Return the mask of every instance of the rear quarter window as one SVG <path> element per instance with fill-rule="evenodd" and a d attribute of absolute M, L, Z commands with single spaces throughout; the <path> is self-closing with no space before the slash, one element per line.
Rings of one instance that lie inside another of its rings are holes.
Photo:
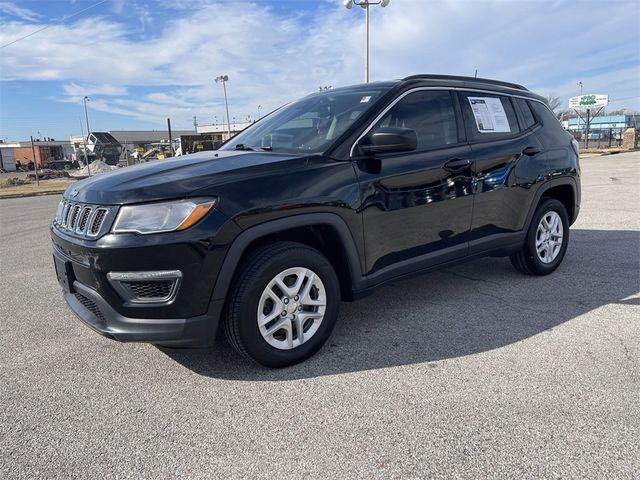
<path fill-rule="evenodd" d="M 532 101 L 534 102 L 530 102 L 531 106 L 535 113 L 538 118 L 541 119 L 541 123 L 546 126 L 548 125 L 553 126 L 557 126 L 562 128 L 558 120 L 552 112 L 544 105 L 538 102 Z"/>
<path fill-rule="evenodd" d="M 529 102 L 521 98 L 514 99 L 515 100 L 520 110 L 522 116 L 523 122 L 523 128 L 525 129 L 533 127 L 537 123 L 534 115 L 529 104 Z"/>
<path fill-rule="evenodd" d="M 510 98 L 505 96 L 470 92 L 461 94 L 461 102 L 464 120 L 469 138 L 474 141 L 490 141 L 496 139 L 507 138 L 520 132 L 520 131 L 514 107 Z"/>

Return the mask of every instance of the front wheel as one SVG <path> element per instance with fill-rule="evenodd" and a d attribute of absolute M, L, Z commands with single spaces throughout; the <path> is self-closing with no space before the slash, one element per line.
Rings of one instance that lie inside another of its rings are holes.
<path fill-rule="evenodd" d="M 233 284 L 224 322 L 226 336 L 231 345 L 240 353 L 263 365 L 270 367 L 285 367 L 305 360 L 318 351 L 330 335 L 337 319 L 340 297 L 339 283 L 335 272 L 328 260 L 318 251 L 305 245 L 292 242 L 279 242 L 264 247 L 255 252 L 243 263 Z"/>
<path fill-rule="evenodd" d="M 546 275 L 552 273 L 561 263 L 565 255 L 569 239 L 569 222 L 567 213 L 563 204 L 559 200 L 548 198 L 543 198 L 533 217 L 526 236 L 523 248 L 518 252 L 510 256 L 511 263 L 515 268 L 523 273 L 531 275 Z"/>

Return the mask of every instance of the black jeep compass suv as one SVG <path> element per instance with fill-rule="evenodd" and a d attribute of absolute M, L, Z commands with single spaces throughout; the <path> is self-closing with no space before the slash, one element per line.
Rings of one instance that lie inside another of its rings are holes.
<path fill-rule="evenodd" d="M 363 84 L 316 93 L 276 110 L 231 139 L 219 149 L 127 168 L 78 182 L 65 192 L 51 227 L 56 272 L 68 305 L 86 324 L 102 335 L 121 341 L 143 341 L 168 346 L 209 346 L 221 322 L 227 337 L 237 351 L 266 366 L 280 367 L 300 362 L 315 353 L 328 338 L 336 322 L 340 300 L 353 300 L 389 280 L 482 256 L 509 256 L 515 268 L 526 274 L 544 275 L 556 270 L 566 253 L 570 226 L 578 215 L 580 200 L 578 147 L 541 98 L 519 85 L 486 79 L 418 74 L 398 81 Z"/>

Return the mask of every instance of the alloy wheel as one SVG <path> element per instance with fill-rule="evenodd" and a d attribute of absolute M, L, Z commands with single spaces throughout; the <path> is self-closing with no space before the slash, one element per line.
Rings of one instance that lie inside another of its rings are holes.
<path fill-rule="evenodd" d="M 536 233 L 536 250 L 539 260 L 546 264 L 553 262 L 558 256 L 562 247 L 563 239 L 563 224 L 560 215 L 554 211 L 548 211 L 542 217 L 538 225 Z"/>
<path fill-rule="evenodd" d="M 280 272 L 268 283 L 259 300 L 257 314 L 257 321 L 260 332 L 265 341 L 273 347 L 283 350 L 289 350 L 297 347 L 310 340 L 317 331 L 325 315 L 327 300 L 326 291 L 323 283 L 319 276 L 311 270 L 303 267 L 293 267 Z"/>

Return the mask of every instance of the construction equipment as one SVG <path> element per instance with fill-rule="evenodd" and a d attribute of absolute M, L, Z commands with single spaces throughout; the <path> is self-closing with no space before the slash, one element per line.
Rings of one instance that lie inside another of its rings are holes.
<path fill-rule="evenodd" d="M 109 132 L 90 132 L 87 138 L 86 147 L 87 159 L 89 163 L 95 160 L 101 160 L 110 165 L 117 165 L 124 148 Z M 81 150 L 85 147 L 82 144 L 80 152 L 76 154 L 77 158 L 84 160 L 84 152 Z"/>

